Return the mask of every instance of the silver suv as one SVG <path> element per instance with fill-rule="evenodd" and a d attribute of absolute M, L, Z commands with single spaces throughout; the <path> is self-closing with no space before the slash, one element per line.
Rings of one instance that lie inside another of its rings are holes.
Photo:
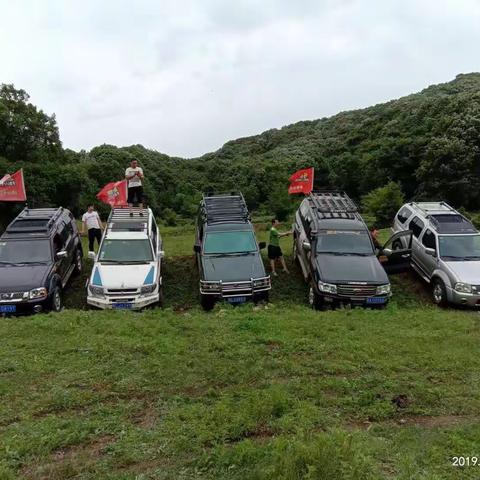
<path fill-rule="evenodd" d="M 404 205 L 396 214 L 393 227 L 394 232 L 406 230 L 411 230 L 413 234 L 412 243 L 412 267 L 424 280 L 432 285 L 432 292 L 434 303 L 444 306 L 448 303 L 480 307 L 480 234 L 468 219 L 444 202 L 413 202 Z M 402 248 L 402 238 L 394 248 Z"/>

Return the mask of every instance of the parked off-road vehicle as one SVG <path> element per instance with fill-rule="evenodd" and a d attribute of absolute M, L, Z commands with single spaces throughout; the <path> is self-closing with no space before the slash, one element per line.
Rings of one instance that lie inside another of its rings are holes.
<path fill-rule="evenodd" d="M 296 213 L 294 226 L 293 255 L 300 266 L 305 280 L 309 285 L 309 302 L 313 308 L 320 309 L 326 304 L 334 305 L 343 304 L 374 306 L 386 306 L 391 295 L 391 287 L 386 271 L 393 273 L 409 269 L 411 250 L 409 246 L 411 239 L 411 232 L 407 231 L 395 235 L 383 246 L 375 245 L 373 239 L 354 202 L 343 192 L 313 192 L 304 199 Z M 406 237 L 406 247 L 394 251 L 391 245 L 401 237 Z"/>
<path fill-rule="evenodd" d="M 18 314 L 36 312 L 47 310 L 60 311 L 63 305 L 62 293 L 69 279 L 74 272 L 80 273 L 82 267 L 83 249 L 75 220 L 70 211 L 60 208 L 33 209 L 25 208 L 7 227 L 0 239 L 0 314 Z"/>
<path fill-rule="evenodd" d="M 249 300 L 257 301 L 268 300 L 268 293 L 271 288 L 270 276 L 266 274 L 263 262 L 259 251 L 266 246 L 264 242 L 258 244 L 245 201 L 241 193 L 204 195 L 200 203 L 196 224 L 195 250 L 200 277 L 200 294 L 202 307 L 207 310 L 211 309 L 217 300 L 225 300 L 233 304 L 243 303 Z"/>
<path fill-rule="evenodd" d="M 444 202 L 413 202 L 405 205 L 401 208 L 395 217 L 393 228 L 394 232 L 409 230 L 413 231 L 412 252 L 412 267 L 424 280 L 432 286 L 432 296 L 435 303 L 444 307 L 447 303 L 480 307 L 480 234 L 471 222 L 453 208 Z M 395 246 L 403 249 L 404 244 L 399 239 Z"/>
<path fill-rule="evenodd" d="M 162 247 L 162 240 L 151 209 L 142 209 L 134 208 L 132 217 L 129 208 L 113 208 L 108 218 L 106 227 L 97 255 L 93 254 L 95 261 L 90 278 L 87 284 L 87 303 L 92 306 L 103 309 L 127 309 L 138 310 L 150 305 L 161 304 L 162 300 L 162 261 L 164 254 Z"/>

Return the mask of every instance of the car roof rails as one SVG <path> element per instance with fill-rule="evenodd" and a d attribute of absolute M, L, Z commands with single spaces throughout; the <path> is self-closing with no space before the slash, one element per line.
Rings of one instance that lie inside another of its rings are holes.
<path fill-rule="evenodd" d="M 308 198 L 310 199 L 312 205 L 318 213 L 318 219 L 358 219 L 358 208 L 356 205 L 344 191 L 312 191 Z"/>
<path fill-rule="evenodd" d="M 246 223 L 250 221 L 250 217 L 246 203 L 242 193 L 238 192 L 231 192 L 229 193 L 212 193 L 204 194 L 201 203 L 201 209 L 203 216 L 207 223 L 209 225 L 221 223 Z"/>
<path fill-rule="evenodd" d="M 64 207 L 51 208 L 30 209 L 26 206 L 20 213 L 6 228 L 5 232 L 9 234 L 16 233 L 48 233 L 57 220 L 62 214 L 64 211 Z"/>
<path fill-rule="evenodd" d="M 459 213 L 455 209 L 445 202 L 443 200 L 439 202 L 412 202 L 409 204 L 413 206 L 419 210 L 426 216 L 433 214 L 438 214 Z"/>
<path fill-rule="evenodd" d="M 151 214 L 151 210 L 148 208 L 141 209 L 134 206 L 131 210 L 134 216 L 130 216 L 130 209 L 127 207 L 113 207 L 107 221 L 107 231 L 112 232 L 147 232 Z M 140 212 L 143 213 L 143 217 L 138 216 Z"/>

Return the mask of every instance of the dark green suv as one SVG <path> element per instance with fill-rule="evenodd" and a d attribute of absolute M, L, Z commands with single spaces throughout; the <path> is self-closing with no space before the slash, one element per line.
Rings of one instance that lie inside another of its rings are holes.
<path fill-rule="evenodd" d="M 228 194 L 204 195 L 200 204 L 196 225 L 195 250 L 200 277 L 200 294 L 202 307 L 207 310 L 211 309 L 217 300 L 225 300 L 233 304 L 243 303 L 249 300 L 257 301 L 268 300 L 268 293 L 271 288 L 270 276 L 267 277 L 259 249 L 265 248 L 265 243 L 258 244 L 245 201 L 241 193 L 231 193 Z"/>

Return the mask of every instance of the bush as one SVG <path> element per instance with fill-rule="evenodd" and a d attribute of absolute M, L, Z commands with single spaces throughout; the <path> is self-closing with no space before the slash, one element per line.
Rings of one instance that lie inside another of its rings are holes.
<path fill-rule="evenodd" d="M 377 227 L 383 228 L 391 225 L 393 217 L 405 201 L 404 196 L 398 183 L 391 181 L 386 185 L 373 190 L 362 198 L 362 206 L 366 214 L 374 216 Z"/>
<path fill-rule="evenodd" d="M 162 218 L 165 225 L 170 226 L 176 226 L 177 224 L 177 214 L 173 210 L 169 208 L 165 208 L 162 213 L 161 219 Z"/>

